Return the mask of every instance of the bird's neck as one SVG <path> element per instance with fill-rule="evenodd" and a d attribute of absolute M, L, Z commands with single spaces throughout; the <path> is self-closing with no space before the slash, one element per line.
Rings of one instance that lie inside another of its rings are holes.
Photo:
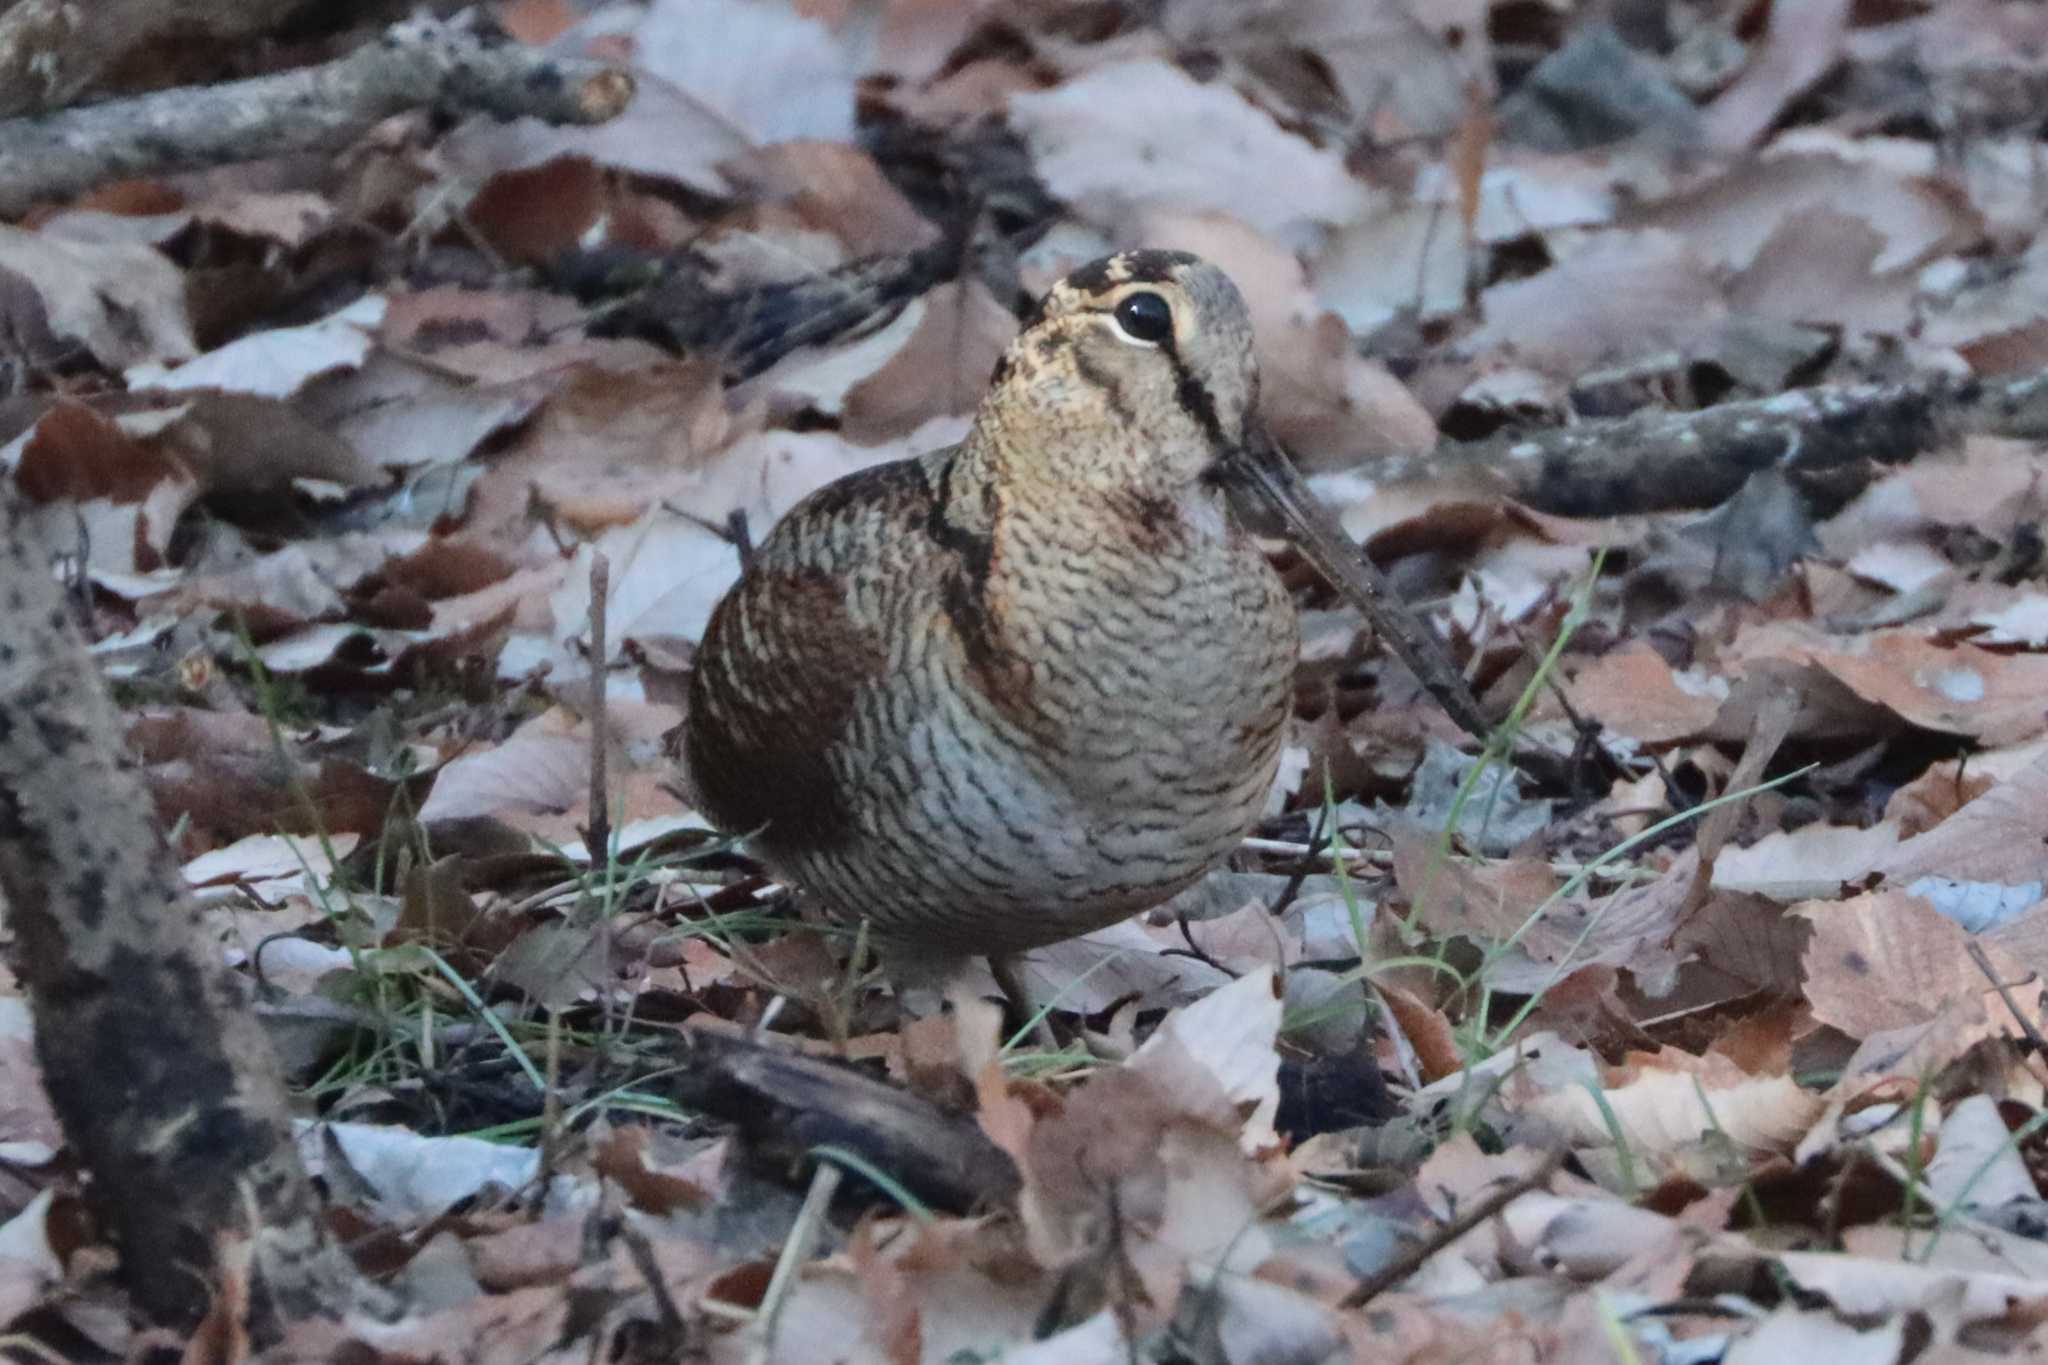
<path fill-rule="evenodd" d="M 948 483 L 949 518 L 991 536 L 1023 532 L 1035 540 L 1113 545 L 1120 536 L 1157 554 L 1172 542 L 1216 542 L 1237 533 L 1215 489 L 1169 479 L 1126 423 L 1100 421 L 1085 413 L 1039 411 L 1018 422 L 1013 405 L 986 404 L 954 458 L 955 473 Z"/>

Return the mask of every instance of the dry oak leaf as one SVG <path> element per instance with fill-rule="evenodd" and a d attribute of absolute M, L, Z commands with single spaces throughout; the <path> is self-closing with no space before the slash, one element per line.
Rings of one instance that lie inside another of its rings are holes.
<path fill-rule="evenodd" d="M 163 567 L 171 536 L 181 516 L 199 494 L 199 485 L 190 469 L 151 444 L 128 434 L 121 425 L 82 403 L 66 400 L 54 404 L 22 439 L 0 450 L 0 473 L 11 469 L 14 486 L 29 505 L 31 518 L 52 545 L 84 545 L 90 568 L 118 573 L 148 573 Z"/>
<path fill-rule="evenodd" d="M 2000 775 L 1996 766 L 1982 775 L 1995 780 L 1986 790 L 1923 833 L 1901 843 L 1879 866 L 1889 882 L 1901 886 L 1928 875 L 2001 883 L 2048 882 L 2048 802 L 2048 753 L 2041 753 L 2018 771 Z M 1958 777 L 1952 764 L 1941 764 L 1951 785 Z M 1967 771 L 1977 772 L 1977 755 L 1972 755 Z"/>
<path fill-rule="evenodd" d="M 1041 1267 L 1074 1266 L 1111 1235 L 1123 1238 L 1119 1253 L 1141 1281 L 1155 1313 L 1174 1303 L 1188 1266 L 1213 1259 L 1246 1273 L 1270 1255 L 1271 1241 L 1258 1216 L 1292 1181 L 1270 1127 L 1278 1103 L 1276 1050 L 1281 1003 L 1276 973 L 1263 967 L 1173 1015 L 1124 1066 L 1098 1073 L 1064 1097 L 1006 1080 L 992 1061 L 977 1081 L 983 1127 L 1016 1161 L 1024 1181 L 1020 1207 L 1030 1253 Z"/>
<path fill-rule="evenodd" d="M 1481 296 L 1485 323 L 1463 343 L 1473 355 L 1509 354 L 1547 374 L 1570 380 L 1601 364 L 1669 350 L 1689 353 L 1718 332 L 1728 309 L 1711 265 L 1676 234 L 1652 230 L 1613 230 L 1596 233 L 1539 274 L 1490 286 Z"/>
<path fill-rule="evenodd" d="M 1790 1152 L 1825 1106 L 1821 1097 L 1802 1088 L 1789 1074 L 1751 1075 L 1726 1057 L 1714 1053 L 1700 1058 L 1669 1047 L 1656 1054 L 1631 1054 L 1623 1065 L 1604 1072 L 1599 1099 L 1585 1089 L 1563 1089 L 1532 1098 L 1521 1111 L 1559 1125 L 1574 1145 L 1603 1148 L 1619 1140 L 1637 1159 L 1662 1164 L 1663 1159 L 1681 1157 L 1703 1140 L 1720 1133 L 1748 1152 Z"/>
<path fill-rule="evenodd" d="M 1753 47 L 1748 64 L 1732 86 L 1720 94 L 1707 109 L 1700 128 L 1707 142 L 1719 151 L 1735 151 L 1748 147 L 1773 124 L 1784 107 L 1834 66 L 1846 34 L 1852 0 L 1803 0 L 1771 6 L 1764 39 Z"/>
<path fill-rule="evenodd" d="M 1728 283 L 1729 305 L 1737 313 L 1795 323 L 1835 326 L 1850 332 L 1904 333 L 1913 322 L 1919 272 L 1906 266 L 1880 273 L 1872 269 L 1885 245 L 1883 237 L 1864 220 L 1829 205 L 1816 205 L 1795 211 L 1764 241 L 1751 263 Z"/>
<path fill-rule="evenodd" d="M 1803 622 L 1784 621 L 1743 628 L 1723 654 L 1723 661 L 1739 668 L 1745 660 L 1788 659 L 1813 665 L 1832 675 L 1860 696 L 1925 729 L 1968 736 L 1993 746 L 2012 744 L 2048 731 L 2048 655 L 1999 653 L 1966 643 L 1946 644 L 1917 629 L 1887 629 L 1853 637 L 1834 636 Z"/>
<path fill-rule="evenodd" d="M 1704 258 L 1735 271 L 1749 266 L 1763 245 L 1787 218 L 1803 209 L 1824 205 L 1864 221 L 1884 238 L 1884 247 L 1870 268 L 1878 274 L 1916 265 L 1976 240 L 1982 229 L 1974 212 L 1938 180 L 1938 151 L 1927 141 L 1884 138 L 1853 138 L 1831 129 L 1810 126 L 1779 136 L 1764 152 L 1685 191 L 1655 201 L 1620 219 L 1625 224 L 1662 227 L 1683 235 Z"/>
<path fill-rule="evenodd" d="M 2037 1277 L 1980 1272 L 1971 1274 L 1902 1262 L 1867 1260 L 1835 1254 L 1789 1251 L 1773 1255 L 1770 1260 L 1804 1291 L 1822 1296 L 1841 1315 L 1902 1322 L 1908 1312 L 1938 1313 L 1966 1323 L 2039 1322 L 2048 1314 L 2048 1290 Z M 1777 1356 L 1758 1356 L 1757 1361 L 1784 1359 Z"/>
<path fill-rule="evenodd" d="M 1425 320 L 1459 312 L 1466 304 L 1472 257 L 1459 233 L 1444 226 L 1449 213 L 1443 205 L 1379 198 L 1349 217 L 1321 244 L 1310 265 L 1316 296 L 1356 331 L 1365 334 L 1406 313 Z"/>
<path fill-rule="evenodd" d="M 973 413 L 987 390 L 995 365 L 1017 330 L 1017 319 L 977 279 L 943 283 L 925 293 L 915 326 L 890 358 L 845 393 L 840 426 L 845 437 L 860 445 L 875 445 L 907 437 L 933 418 Z"/>
<path fill-rule="evenodd" d="M 185 304 L 184 276 L 170 260 L 152 247 L 138 244 L 74 241 L 0 224 L 0 283 L 15 281 L 27 287 L 0 289 L 0 301 L 13 316 L 0 315 L 0 335 L 45 333 L 83 347 L 102 365 L 118 370 L 144 361 L 182 361 L 198 353 Z M 30 360 L 53 365 L 63 356 L 30 356 Z"/>
<path fill-rule="evenodd" d="M 1719 891 L 1754 893 L 1786 904 L 1835 895 L 1843 883 L 1862 882 L 1885 866 L 1900 846 L 1897 827 L 1884 822 L 1867 828 L 1812 824 L 1793 830 L 1774 830 L 1750 846 L 1724 849 L 1715 860 L 1712 885 Z"/>
<path fill-rule="evenodd" d="M 1968 933 L 1921 897 L 1885 889 L 1836 901 L 1812 900 L 1793 910 L 1810 920 L 1815 929 L 1802 960 L 1806 995 L 1816 1019 L 1858 1039 L 1928 1023 L 1956 1005 L 1974 1006 L 1990 987 L 1967 951 Z M 1986 946 L 2007 980 L 2017 980 L 2025 974 L 2000 948 Z"/>
<path fill-rule="evenodd" d="M 328 372 L 359 367 L 371 353 L 374 333 L 382 321 L 388 301 L 372 293 L 313 323 L 252 333 L 178 364 L 166 365 L 163 360 L 181 361 L 181 356 L 159 354 L 129 368 L 126 377 L 130 390 L 210 389 L 283 399 L 296 394 L 309 380 Z"/>
<path fill-rule="evenodd" d="M 1616 732 L 1647 744 L 1660 745 L 1699 737 L 1711 726 L 1730 690 L 1727 679 L 1692 670 L 1678 671 L 1646 644 L 1631 644 L 1583 665 L 1572 681 L 1571 694 L 1574 705 Z"/>
<path fill-rule="evenodd" d="M 754 3 L 750 0 L 674 0 L 650 6 L 632 33 L 639 67 L 709 108 L 757 145 L 808 138 L 851 144 L 855 139 L 855 83 L 860 74 L 852 43 L 791 6 Z"/>
<path fill-rule="evenodd" d="M 357 446 L 306 419 L 292 405 L 262 394 L 202 391 L 185 393 L 179 416 L 164 428 L 157 441 L 196 473 L 207 494 L 254 494 L 280 491 L 296 480 L 318 481 L 352 489 L 375 488 L 388 481 L 383 467 L 361 454 Z"/>
<path fill-rule="evenodd" d="M 1051 192 L 1101 227 L 1115 227 L 1134 206 L 1150 204 L 1235 214 L 1257 229 L 1284 238 L 1313 224 L 1349 223 L 1365 208 L 1369 195 L 1335 152 L 1320 149 L 1280 127 L 1270 116 L 1228 86 L 1201 83 L 1167 60 L 1139 60 L 1104 65 L 1048 91 L 1014 96 L 1009 105 L 1010 122 L 1032 147 L 1038 172 Z"/>
<path fill-rule="evenodd" d="M 1671 1217 L 1603 1195 L 1595 1198 L 1572 1198 L 1537 1190 L 1516 1199 L 1503 1210 L 1505 1269 L 1520 1274 L 1563 1274 L 1582 1281 L 1600 1280 L 1633 1260 L 1655 1256 L 1669 1260 L 1683 1257 L 1696 1237 L 1692 1230 Z"/>
<path fill-rule="evenodd" d="M 937 241 L 939 232 L 883 174 L 872 155 L 844 141 L 798 140 L 752 149 L 722 163 L 720 169 L 733 184 L 750 197 L 789 204 L 806 224 L 837 237 L 848 259 L 909 252 Z"/>
<path fill-rule="evenodd" d="M 671 362 L 629 374 L 579 367 L 492 462 L 474 486 L 468 526 L 472 533 L 514 544 L 526 541 L 536 500 L 555 517 L 586 534 L 633 522 L 657 505 L 669 501 L 721 525 L 730 506 L 705 507 L 695 491 L 718 480 L 723 466 L 714 458 L 759 423 L 754 415 L 733 412 L 726 400 L 716 364 L 704 361 Z"/>

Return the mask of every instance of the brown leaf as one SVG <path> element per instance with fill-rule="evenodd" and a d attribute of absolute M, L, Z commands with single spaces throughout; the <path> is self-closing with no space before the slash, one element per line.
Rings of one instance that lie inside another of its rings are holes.
<path fill-rule="evenodd" d="M 1578 249 L 1539 274 L 1490 286 L 1481 297 L 1486 321 L 1466 343 L 1477 353 L 1505 352 L 1542 371 L 1570 380 L 1595 367 L 1668 350 L 1689 351 L 1717 330 L 1726 311 L 1723 292 L 1708 263 L 1674 233 L 1616 230 L 1594 234 Z"/>
<path fill-rule="evenodd" d="M 757 423 L 728 412 L 717 366 L 709 362 L 668 363 L 639 373 L 615 373 L 587 367 L 579 369 L 475 483 L 469 526 L 476 533 L 516 544 L 525 540 L 535 499 L 578 528 L 593 530 L 632 522 L 666 499 L 692 504 L 691 492 L 703 486 L 707 462 Z M 708 518 L 721 525 L 728 508 L 718 508 Z"/>
<path fill-rule="evenodd" d="M 1494 132 L 1493 113 L 1489 92 L 1478 80 L 1468 80 L 1465 85 L 1466 112 L 1452 141 L 1447 157 L 1458 187 L 1459 216 L 1467 241 L 1474 236 L 1481 200 L 1481 185 Z"/>
<path fill-rule="evenodd" d="M 2048 837 L 2048 754 L 1995 783 L 1927 831 L 1899 843 L 1880 867 L 1891 884 L 1903 886 L 1924 875 L 2011 884 L 2042 880 L 2048 861 L 2041 850 Z M 1956 799 L 1955 774 L 1950 772 L 1947 800 Z M 1987 779 L 1997 776 L 1995 769 L 1983 775 Z"/>
<path fill-rule="evenodd" d="M 762 200 L 788 202 L 804 223 L 835 235 L 851 257 L 906 253 L 939 240 L 938 227 L 921 214 L 883 174 L 869 153 L 846 143 L 795 139 L 755 149 L 721 163 L 720 169 L 735 186 Z"/>
<path fill-rule="evenodd" d="M 487 181 L 467 205 L 465 218 L 496 250 L 512 262 L 543 266 L 579 243 L 602 218 L 606 208 L 606 182 L 601 170 L 586 157 L 563 156 L 532 167 L 505 171 Z"/>
<path fill-rule="evenodd" d="M 154 447 L 127 434 L 117 423 L 83 403 L 64 399 L 51 407 L 39 418 L 12 473 L 17 490 L 31 503 L 82 502 L 103 499 L 118 506 L 146 503 L 166 483 L 190 483 L 191 470 Z"/>
<path fill-rule="evenodd" d="M 305 420 L 288 403 L 255 394 L 199 391 L 185 396 L 186 412 L 158 437 L 160 444 L 196 472 L 206 493 L 231 495 L 276 492 L 300 478 L 332 482 L 347 488 L 374 488 L 387 482 L 385 472 L 346 441 Z"/>
<path fill-rule="evenodd" d="M 1465 1064 L 1463 1052 L 1459 1047 L 1450 1021 L 1441 1011 L 1398 985 L 1385 981 L 1379 981 L 1373 986 L 1415 1051 L 1423 1081 L 1432 1082 L 1462 1070 Z"/>
<path fill-rule="evenodd" d="M 1570 693 L 1574 705 L 1619 733 L 1650 744 L 1664 744 L 1700 736 L 1714 720 L 1728 691 L 1726 681 L 1692 671 L 1680 674 L 1649 646 L 1631 643 L 1582 666 L 1571 682 Z"/>
<path fill-rule="evenodd" d="M 1724 1055 L 1698 1057 L 1668 1047 L 1657 1054 L 1632 1054 L 1624 1066 L 1609 1069 L 1602 1088 L 1605 1109 L 1584 1089 L 1565 1088 L 1527 1097 L 1522 1109 L 1564 1127 L 1575 1143 L 1603 1147 L 1615 1141 L 1613 1124 L 1634 1159 L 1662 1165 L 1666 1159 L 1681 1159 L 1711 1137 L 1726 1137 L 1743 1151 L 1788 1153 L 1824 1109 L 1824 1101 L 1783 1072 L 1760 1076 L 1745 1072 Z"/>
<path fill-rule="evenodd" d="M 1762 40 L 1752 52 L 1750 62 L 1734 85 L 1707 107 L 1701 129 L 1708 142 L 1718 150 L 1733 151 L 1747 147 L 1768 129 L 1784 106 L 1826 72 L 1836 59 L 1848 25 L 1852 0 L 1784 0 L 1769 7 L 1769 23 Z"/>
<path fill-rule="evenodd" d="M 1706 178 L 1683 192 L 1649 202 L 1622 219 L 1635 225 L 1660 227 L 1681 235 L 1696 255 L 1711 264 L 1739 271 L 1750 264 L 1763 244 L 1791 214 L 1821 204 L 1864 221 L 1884 238 L 1884 248 L 1871 267 L 1881 273 L 1923 262 L 1974 239 L 1982 229 L 1969 207 L 1932 178 L 1938 168 L 1932 147 L 1889 139 L 1858 140 L 1816 127 L 1787 136 L 1758 157 L 1747 159 L 1723 175 Z"/>
<path fill-rule="evenodd" d="M 1903 333 L 1913 321 L 1918 272 L 1904 268 L 1878 273 L 1873 268 L 1884 247 L 1884 238 L 1863 219 L 1823 204 L 1791 212 L 1762 244 L 1750 264 L 1728 283 L 1729 306 L 1738 312 L 1790 322 L 1839 326 L 1852 332 Z"/>
<path fill-rule="evenodd" d="M 1366 203 L 1366 193 L 1337 156 L 1283 130 L 1268 114 L 1226 85 L 1204 85 L 1165 60 L 1139 60 L 1106 64 L 1046 92 L 1016 96 L 1010 101 L 1009 120 L 1030 145 L 1046 187 L 1085 216 L 1106 225 L 1117 223 L 1133 204 L 1152 203 L 1237 214 L 1262 231 L 1278 232 L 1310 223 L 1341 223 L 1350 220 Z"/>
<path fill-rule="evenodd" d="M 185 305 L 183 277 L 170 260 L 149 245 L 74 241 L 0 224 L 0 279 L 24 283 L 40 305 L 41 316 L 14 323 L 11 329 L 32 334 L 39 330 L 82 347 L 102 364 L 116 370 L 144 361 L 182 361 L 197 354 Z M 4 297 L 13 308 L 26 305 L 30 294 L 12 285 Z M 43 356 L 41 363 L 54 364 L 60 356 Z"/>
<path fill-rule="evenodd" d="M 1886 630 L 1860 638 L 1847 651 L 1815 647 L 1808 657 L 1862 696 L 1890 709 L 1908 722 L 1936 731 L 1967 735 L 1995 745 L 2012 743 L 2048 731 L 2048 655 L 2006 655 L 1962 643 L 1948 647 L 1911 630 Z"/>
<path fill-rule="evenodd" d="M 710 1202 L 710 1193 L 694 1181 L 650 1166 L 651 1130 L 642 1126 L 620 1126 L 612 1129 L 595 1147 L 592 1160 L 596 1171 L 625 1190 L 633 1207 L 660 1216 L 703 1208 Z"/>
<path fill-rule="evenodd" d="M 918 324 L 891 358 L 846 393 L 842 415 L 841 431 L 851 440 L 863 445 L 876 445 L 907 436 L 934 417 L 974 412 L 987 390 L 995 364 L 1017 330 L 1016 319 L 977 279 L 943 283 L 924 294 Z"/>
<path fill-rule="evenodd" d="M 565 0 L 510 0 L 496 10 L 496 19 L 509 36 L 529 45 L 543 46 L 560 37 L 582 16 Z"/>
<path fill-rule="evenodd" d="M 1966 932 L 1922 899 L 1896 890 L 1865 893 L 1839 902 L 1814 901 L 1798 909 L 1814 924 L 1814 934 L 1801 961 L 1814 1018 L 1858 1039 L 1935 1019 L 1954 1002 L 1975 1002 L 1990 986 L 1965 950 Z"/>

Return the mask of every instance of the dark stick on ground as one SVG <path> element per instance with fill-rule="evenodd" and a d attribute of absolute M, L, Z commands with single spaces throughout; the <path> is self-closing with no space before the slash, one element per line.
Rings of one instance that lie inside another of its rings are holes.
<path fill-rule="evenodd" d="M 290 1319 L 341 1312 L 360 1300 L 354 1268 L 329 1240 L 294 1141 L 282 1079 L 263 1033 L 208 935 L 120 738 L 125 730 L 69 613 L 41 536 L 9 481 L 0 480 L 0 892 L 15 941 L 12 963 L 29 990 L 42 1075 L 71 1147 L 91 1177 L 85 1193 L 95 1216 L 119 1246 L 122 1275 L 138 1307 L 154 1321 L 187 1329 L 195 1325 L 224 1274 L 219 1257 L 240 1242 L 253 1248 L 246 1327 L 258 1341 L 273 1341 Z"/>
<path fill-rule="evenodd" d="M 993 1144 L 971 1117 L 952 1113 L 849 1066 L 808 1057 L 767 1042 L 700 1029 L 682 1035 L 678 1071 L 646 1084 L 666 1090 L 682 1105 L 734 1124 L 753 1157 L 784 1176 L 801 1168 L 814 1148 L 832 1145 L 850 1150 L 899 1181 L 912 1194 L 940 1211 L 961 1212 L 1009 1203 L 1019 1191 L 1018 1173 L 1007 1155 Z"/>
<path fill-rule="evenodd" d="M 1458 1217 L 1434 1231 L 1428 1238 L 1410 1247 L 1378 1271 L 1357 1283 L 1338 1303 L 1338 1308 L 1357 1309 L 1418 1271 L 1428 1259 L 1495 1216 L 1516 1199 L 1545 1185 L 1563 1164 L 1567 1150 L 1562 1146 L 1551 1151 L 1539 1168 L 1499 1188 Z"/>
<path fill-rule="evenodd" d="M 557 123 L 599 123 L 618 115 L 633 97 L 633 79 L 621 69 L 589 61 L 551 57 L 543 51 L 428 18 L 401 23 L 345 57 L 325 64 L 237 82 L 168 90 L 34 117 L 0 121 L 0 215 L 18 215 L 36 202 L 62 199 L 110 179 L 155 175 L 289 153 L 341 148 L 381 119 L 411 109 L 434 106 L 509 118 L 529 116 Z"/>
<path fill-rule="evenodd" d="M 1474 473 L 1523 504 L 1554 515 L 1593 518 L 1719 506 L 1756 473 L 1778 469 L 1798 484 L 1840 500 L 1856 492 L 1876 468 L 1906 462 L 1969 434 L 2035 440 L 2048 437 L 2048 373 L 2003 378 L 1823 386 L 1693 411 L 1647 411 L 1614 420 L 1588 420 L 1570 426 L 1508 432 L 1478 443 L 1444 442 L 1427 454 L 1379 461 L 1370 471 L 1381 482 Z"/>

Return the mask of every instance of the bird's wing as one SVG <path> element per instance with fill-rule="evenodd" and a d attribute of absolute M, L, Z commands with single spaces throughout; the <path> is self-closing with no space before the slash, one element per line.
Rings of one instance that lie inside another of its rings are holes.
<path fill-rule="evenodd" d="M 852 820 L 829 758 L 854 712 L 859 693 L 889 666 L 889 645 L 879 616 L 893 592 L 939 581 L 951 552 L 933 541 L 929 529 L 948 451 L 878 466 L 829 484 L 795 506 L 763 543 L 751 567 L 713 613 L 694 664 L 685 746 L 692 784 L 712 822 L 737 833 L 770 827 L 772 840 L 825 848 L 847 835 Z"/>

